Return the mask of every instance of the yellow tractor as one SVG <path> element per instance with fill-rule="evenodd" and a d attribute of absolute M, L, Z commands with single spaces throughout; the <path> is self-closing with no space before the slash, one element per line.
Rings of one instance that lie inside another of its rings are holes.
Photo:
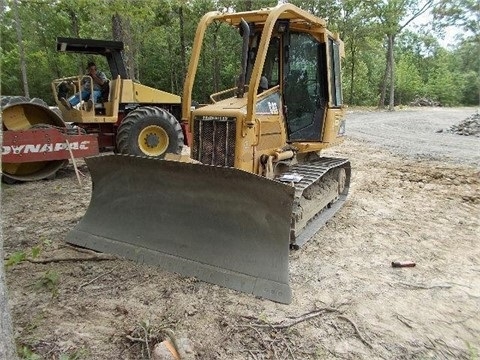
<path fill-rule="evenodd" d="M 68 235 L 67 242 L 99 251 L 114 253 L 142 263 L 156 264 L 167 270 L 279 302 L 290 303 L 292 296 L 289 284 L 288 259 L 290 249 L 297 249 L 314 234 L 342 205 L 348 193 L 351 170 L 349 160 L 319 156 L 321 150 L 341 142 L 345 128 L 341 88 L 341 60 L 344 54 L 343 44 L 338 35 L 327 30 L 325 21 L 291 4 L 283 4 L 273 8 L 237 13 L 210 12 L 203 16 L 198 26 L 184 88 L 181 119 L 187 123 L 192 134 L 190 159 L 171 156 L 166 160 L 116 155 L 92 157 L 85 159 L 92 175 L 93 189 L 91 202 L 83 219 Z M 191 109 L 191 98 L 202 47 L 208 27 L 221 24 L 241 33 L 239 76 L 233 87 L 211 95 L 211 104 Z"/>
<path fill-rule="evenodd" d="M 53 109 L 40 99 L 29 99 L 19 96 L 1 97 L 2 114 L 3 139 L 2 148 L 2 180 L 8 182 L 37 180 L 54 177 L 56 172 L 73 157 L 84 157 L 108 151 L 114 151 L 118 153 L 163 158 L 166 153 L 180 154 L 187 137 L 185 124 L 183 129 L 179 121 L 181 114 L 181 101 L 179 96 L 143 85 L 129 78 L 122 57 L 123 43 L 115 41 L 58 37 L 56 43 L 58 52 L 82 54 L 91 57 L 103 57 L 108 64 L 109 70 L 106 75 L 111 79 L 103 86 L 101 99 L 90 110 L 86 106 L 88 99 L 81 99 L 80 105 L 72 109 L 65 107 L 60 99 L 80 92 L 85 83 L 93 85 L 89 75 L 72 76 L 53 80 L 52 89 L 58 110 Z"/>
<path fill-rule="evenodd" d="M 109 67 L 110 74 L 106 74 L 111 80 L 104 85 L 101 98 L 90 110 L 86 105 L 87 99 L 80 99 L 82 104 L 71 110 L 63 105 L 59 97 L 67 97 L 65 93 L 70 94 L 79 93 L 85 82 L 91 86 L 90 93 L 93 93 L 93 83 L 89 75 L 72 76 L 54 80 L 52 85 L 55 101 L 61 110 L 64 121 L 73 123 L 85 129 L 87 133 L 98 133 L 100 150 L 114 150 L 118 153 L 157 157 L 162 157 L 167 153 L 180 153 L 184 144 L 184 136 L 180 123 L 181 100 L 179 96 L 143 85 L 129 78 L 122 56 L 123 42 L 91 39 L 68 38 L 60 37 L 57 40 L 57 51 L 65 53 L 72 53 L 105 57 Z"/>

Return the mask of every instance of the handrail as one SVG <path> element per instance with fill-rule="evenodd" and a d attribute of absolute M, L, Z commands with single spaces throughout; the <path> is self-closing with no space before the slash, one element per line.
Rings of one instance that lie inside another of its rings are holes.
<path fill-rule="evenodd" d="M 64 82 L 68 82 L 73 83 L 74 87 L 73 93 L 79 95 L 80 102 L 83 100 L 81 96 L 83 85 L 83 79 L 88 78 L 89 80 L 91 97 L 94 98 L 93 95 L 94 85 L 92 77 L 89 75 L 79 75 L 75 76 L 71 76 L 52 80 L 52 86 L 54 98 L 57 103 L 59 103 L 58 94 L 58 85 Z"/>

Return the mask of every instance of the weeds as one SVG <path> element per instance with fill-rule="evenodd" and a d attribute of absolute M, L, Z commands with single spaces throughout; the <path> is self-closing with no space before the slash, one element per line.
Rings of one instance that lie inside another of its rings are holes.
<path fill-rule="evenodd" d="M 9 258 L 5 261 L 5 265 L 7 268 L 18 264 L 25 260 L 27 257 L 26 253 L 23 251 L 19 251 L 12 254 L 11 254 Z"/>
<path fill-rule="evenodd" d="M 26 251 L 23 251 L 23 250 L 15 252 L 5 261 L 5 265 L 7 268 L 18 264 L 28 259 L 29 258 L 34 259 L 38 257 L 40 255 L 42 248 L 41 246 L 35 246 Z"/>
<path fill-rule="evenodd" d="M 88 350 L 84 348 L 80 348 L 71 353 L 62 354 L 59 356 L 59 360 L 78 360 L 85 359 L 88 355 Z"/>
<path fill-rule="evenodd" d="M 140 352 L 141 352 L 143 358 L 151 359 L 151 352 L 156 344 L 162 342 L 165 338 L 169 337 L 172 332 L 167 325 L 156 326 L 151 324 L 149 320 L 144 320 L 146 321 L 142 321 L 126 335 L 127 339 L 134 344 L 140 344 L 141 346 Z"/>
<path fill-rule="evenodd" d="M 43 358 L 39 355 L 35 353 L 28 347 L 24 345 L 18 351 L 18 353 L 21 359 L 30 360 L 39 360 Z"/>
<path fill-rule="evenodd" d="M 48 248 L 52 246 L 52 240 L 45 237 L 40 237 L 40 243 L 30 248 L 30 249 L 18 251 L 11 254 L 9 258 L 5 260 L 5 265 L 7 268 L 18 264 L 29 259 L 34 259 L 39 256 L 43 249 Z"/>
<path fill-rule="evenodd" d="M 79 360 L 87 358 L 89 354 L 88 350 L 82 347 L 83 348 L 76 349 L 75 351 L 71 352 L 62 353 L 58 355 L 58 360 Z M 27 360 L 40 360 L 44 358 L 35 352 L 28 346 L 24 345 L 17 349 L 20 359 Z"/>
<path fill-rule="evenodd" d="M 52 298 L 57 296 L 58 294 L 59 275 L 57 271 L 53 270 L 47 270 L 42 276 L 36 283 L 35 286 L 37 288 L 45 288 L 51 292 L 52 294 Z"/>

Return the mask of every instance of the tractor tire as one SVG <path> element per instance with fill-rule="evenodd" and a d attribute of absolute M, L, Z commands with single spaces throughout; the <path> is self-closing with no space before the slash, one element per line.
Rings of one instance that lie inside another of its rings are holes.
<path fill-rule="evenodd" d="M 131 111 L 123 120 L 118 129 L 116 144 L 118 153 L 132 155 L 162 158 L 168 153 L 180 154 L 184 145 L 184 136 L 180 125 L 177 119 L 170 113 L 160 108 L 152 106 L 144 106 Z"/>

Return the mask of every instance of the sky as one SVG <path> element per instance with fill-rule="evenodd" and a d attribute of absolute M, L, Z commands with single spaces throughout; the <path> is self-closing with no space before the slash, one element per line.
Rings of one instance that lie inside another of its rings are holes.
<path fill-rule="evenodd" d="M 463 29 L 455 26 L 450 26 L 444 29 L 445 34 L 443 38 L 437 37 L 440 45 L 445 48 L 452 46 L 457 42 L 456 37 L 459 35 L 465 34 L 464 33 Z M 417 18 L 413 21 L 409 27 L 413 31 L 418 31 L 418 27 L 426 26 L 430 27 L 433 20 L 433 15 L 428 11 Z"/>

